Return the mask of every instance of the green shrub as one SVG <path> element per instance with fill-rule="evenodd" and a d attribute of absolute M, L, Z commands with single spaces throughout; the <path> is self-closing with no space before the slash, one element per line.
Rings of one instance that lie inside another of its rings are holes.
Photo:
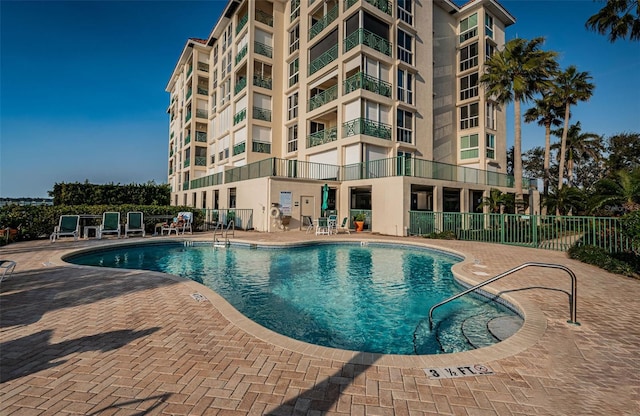
<path fill-rule="evenodd" d="M 425 235 L 425 238 L 436 239 L 450 240 L 454 240 L 456 239 L 456 235 L 454 231 L 450 231 L 435 232 Z"/>
<path fill-rule="evenodd" d="M 616 253 L 612 254 L 603 249 L 596 246 L 588 245 L 575 245 L 569 249 L 568 254 L 570 258 L 578 260 L 588 264 L 594 265 L 612 273 L 620 274 L 631 277 L 640 277 L 640 271 L 637 256 L 629 255 L 629 253 Z"/>

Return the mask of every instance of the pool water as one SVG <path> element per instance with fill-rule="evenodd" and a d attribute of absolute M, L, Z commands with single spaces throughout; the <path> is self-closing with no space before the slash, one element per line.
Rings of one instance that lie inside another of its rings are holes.
<path fill-rule="evenodd" d="M 76 264 L 160 271 L 189 278 L 205 285 L 219 294 L 244 315 L 267 328 L 292 338 L 318 345 L 350 350 L 392 354 L 432 354 L 461 351 L 474 348 L 459 330 L 466 318 L 481 316 L 492 317 L 515 314 L 502 306 L 482 298 L 465 296 L 438 309 L 434 315 L 436 331 L 429 331 L 427 317 L 431 306 L 463 289 L 453 281 L 451 266 L 460 261 L 459 257 L 437 251 L 401 246 L 371 244 L 366 246 L 345 243 L 276 249 L 253 248 L 234 245 L 226 249 L 215 249 L 211 245 L 187 247 L 175 244 L 138 246 L 120 246 L 65 259 Z"/>

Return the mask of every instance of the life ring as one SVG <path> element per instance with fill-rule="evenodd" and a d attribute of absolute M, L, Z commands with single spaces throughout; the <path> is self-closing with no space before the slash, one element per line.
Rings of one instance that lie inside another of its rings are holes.
<path fill-rule="evenodd" d="M 278 207 L 272 207 L 270 211 L 270 216 L 273 218 L 279 218 L 281 214 L 281 213 Z"/>

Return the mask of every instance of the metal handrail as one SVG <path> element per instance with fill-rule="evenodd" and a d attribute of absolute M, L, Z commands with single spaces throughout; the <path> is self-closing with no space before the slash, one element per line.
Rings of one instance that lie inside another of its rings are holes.
<path fill-rule="evenodd" d="M 445 300 L 431 307 L 429 311 L 429 330 L 433 330 L 433 311 L 437 308 L 445 304 L 469 293 L 477 289 L 518 271 L 527 267 L 542 267 L 560 269 L 565 271 L 571 276 L 571 293 L 569 294 L 570 310 L 570 319 L 568 323 L 579 325 L 577 321 L 577 279 L 575 274 L 568 268 L 562 265 L 549 263 L 527 262 L 493 277 Z"/>

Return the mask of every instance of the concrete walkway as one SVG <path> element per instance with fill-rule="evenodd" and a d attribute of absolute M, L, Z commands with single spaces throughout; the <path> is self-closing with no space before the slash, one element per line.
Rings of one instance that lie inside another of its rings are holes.
<path fill-rule="evenodd" d="M 490 244 L 377 236 L 363 233 L 335 236 L 314 236 L 298 231 L 276 233 L 238 232 L 230 240 L 265 244 L 328 239 L 381 240 L 433 246 L 463 254 L 467 260 L 454 266 L 456 277 L 476 283 L 529 260 L 565 264 L 578 275 L 578 326 L 569 324 L 568 295 L 555 289 L 570 290 L 568 275 L 560 270 L 526 269 L 491 286 L 493 292 L 501 292 L 525 312 L 525 324 L 520 331 L 500 344 L 464 353 L 427 356 L 380 355 L 337 350 L 309 345 L 275 334 L 243 317 L 214 292 L 192 281 L 155 272 L 105 269 L 69 265 L 60 256 L 81 249 L 127 242 L 159 241 L 168 237 L 92 240 L 39 241 L 16 243 L 0 248 L 0 258 L 18 262 L 13 276 L 0 284 L 0 415 L 151 415 L 160 414 L 183 415 L 436 415 L 639 415 L 640 407 L 640 281 L 606 273 L 597 268 L 568 259 L 564 253 Z M 482 363 L 495 374 L 445 379 L 430 379 L 424 368 L 469 366 Z M 211 234 L 199 233 L 184 238 L 211 240 Z"/>

